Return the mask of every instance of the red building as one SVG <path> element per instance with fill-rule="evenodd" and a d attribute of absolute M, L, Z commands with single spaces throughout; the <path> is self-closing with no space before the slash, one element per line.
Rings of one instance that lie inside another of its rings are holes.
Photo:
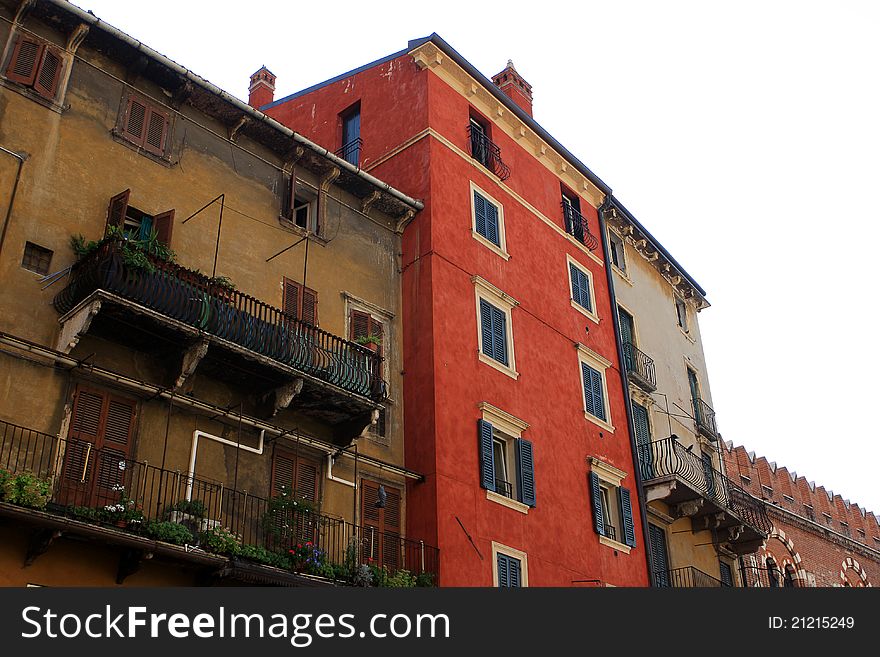
<path fill-rule="evenodd" d="M 871 587 L 880 584 L 880 527 L 877 516 L 791 471 L 728 441 L 722 446 L 722 454 L 728 475 L 755 497 L 763 499 L 773 525 L 768 538 L 757 554 L 741 557 L 740 569 L 747 585 L 813 587 Z"/>
<path fill-rule="evenodd" d="M 390 56 L 271 103 L 276 78 L 264 68 L 253 75 L 250 103 L 364 170 L 424 201 L 425 209 L 402 227 L 404 387 L 404 399 L 406 465 L 426 474 L 426 481 L 410 487 L 405 497 L 407 534 L 441 547 L 441 585 L 647 586 L 648 578 L 632 449 L 597 209 L 611 193 L 607 186 L 531 118 L 531 88 L 510 64 L 491 81 L 435 34 Z"/>

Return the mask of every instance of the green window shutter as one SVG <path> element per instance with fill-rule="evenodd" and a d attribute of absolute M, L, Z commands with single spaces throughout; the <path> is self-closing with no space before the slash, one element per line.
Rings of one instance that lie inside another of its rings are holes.
<path fill-rule="evenodd" d="M 591 472 L 589 474 L 589 485 L 593 510 L 594 526 L 595 531 L 600 535 L 604 535 L 605 531 L 605 523 L 602 505 L 601 493 L 598 474 Z"/>
<path fill-rule="evenodd" d="M 632 405 L 636 439 L 637 444 L 643 445 L 651 442 L 651 438 L 648 417 L 648 412 L 645 407 L 633 401 Z"/>
<path fill-rule="evenodd" d="M 525 504 L 531 507 L 536 507 L 536 501 L 534 475 L 533 447 L 531 442 L 523 439 L 516 440 L 517 469 L 518 485 L 520 501 Z"/>
<path fill-rule="evenodd" d="M 490 491 L 495 491 L 495 475 L 493 445 L 493 426 L 487 421 L 480 419 L 478 422 L 478 439 L 480 459 L 480 483 L 481 487 Z"/>
<path fill-rule="evenodd" d="M 621 487 L 618 489 L 621 518 L 622 520 L 624 539 L 624 543 L 631 547 L 635 547 L 636 543 L 635 538 L 634 522 L 631 501 L 631 495 L 629 489 Z"/>
<path fill-rule="evenodd" d="M 651 551 L 651 560 L 654 585 L 660 587 L 667 587 L 670 585 L 669 576 L 669 566 L 666 542 L 665 531 L 659 527 L 649 523 L 648 528 Z"/>

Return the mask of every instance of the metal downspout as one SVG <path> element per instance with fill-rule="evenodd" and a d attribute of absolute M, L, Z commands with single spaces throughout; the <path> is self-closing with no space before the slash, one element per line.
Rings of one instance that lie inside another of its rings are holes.
<path fill-rule="evenodd" d="M 604 218 L 604 211 L 611 205 L 611 198 L 609 194 L 598 209 L 599 226 L 601 234 L 604 264 L 611 305 L 612 315 L 618 359 L 620 365 L 621 383 L 624 395 L 628 429 L 629 433 L 640 514 L 645 546 L 645 555 L 649 577 L 649 584 L 653 586 L 653 567 L 651 559 L 652 552 L 648 527 L 645 497 L 637 448 L 630 394 L 628 388 L 628 377 L 625 368 L 625 361 L 622 343 L 612 269 L 609 255 L 606 224 Z"/>
<path fill-rule="evenodd" d="M 12 151 L 0 146 L 0 151 L 18 159 L 18 167 L 10 198 L 9 204 L 7 210 L 2 229 L 0 232 L 0 254 L 2 254 L 2 250 L 8 226 L 10 222 L 14 201 L 16 196 L 22 168 L 25 160 L 27 156 Z"/>

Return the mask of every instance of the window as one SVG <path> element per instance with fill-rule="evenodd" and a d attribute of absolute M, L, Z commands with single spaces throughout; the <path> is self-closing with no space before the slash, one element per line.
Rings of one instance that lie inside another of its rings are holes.
<path fill-rule="evenodd" d="M 359 310 L 352 309 L 350 312 L 349 327 L 350 339 L 355 342 L 362 345 L 371 350 L 377 352 L 381 352 L 384 333 L 383 323 L 370 314 Z"/>
<path fill-rule="evenodd" d="M 342 129 L 342 146 L 336 154 L 343 159 L 356 166 L 359 166 L 360 160 L 360 153 L 362 144 L 360 127 L 361 125 L 360 104 L 359 102 L 347 110 L 341 115 Z"/>
<path fill-rule="evenodd" d="M 827 525 L 830 526 L 833 524 L 833 519 L 831 515 L 825 512 L 823 512 L 823 516 Z"/>
<path fill-rule="evenodd" d="M 793 566 L 790 564 L 786 564 L 784 568 L 783 577 L 783 586 L 789 588 L 794 587 L 795 573 Z"/>
<path fill-rule="evenodd" d="M 578 353 L 580 368 L 581 385 L 583 391 L 585 418 L 607 430 L 614 431 L 610 418 L 610 411 L 607 393 L 605 370 L 611 366 L 611 362 L 584 345 L 578 345 Z"/>
<path fill-rule="evenodd" d="M 119 119 L 118 128 L 118 134 L 126 141 L 154 155 L 165 158 L 166 154 L 171 117 L 170 113 L 139 95 L 130 94 L 124 102 L 124 110 Z"/>
<path fill-rule="evenodd" d="M 19 35 L 12 52 L 5 74 L 6 78 L 10 81 L 18 83 L 32 89 L 43 98 L 54 100 L 57 94 L 63 66 L 62 50 L 25 35 Z"/>
<path fill-rule="evenodd" d="M 847 523 L 841 521 L 840 524 L 841 533 L 842 533 L 847 537 L 851 537 L 851 534 L 850 529 Z"/>
<path fill-rule="evenodd" d="M 766 558 L 766 563 L 769 587 L 775 588 L 780 586 L 779 571 L 774 559 L 770 557 Z"/>
<path fill-rule="evenodd" d="M 475 285 L 478 332 L 479 360 L 499 370 L 515 379 L 519 376 L 515 369 L 515 363 L 511 317 L 512 308 L 519 304 L 514 299 L 480 277 L 475 276 L 471 279 Z"/>
<path fill-rule="evenodd" d="M 727 587 L 733 587 L 733 577 L 731 565 L 723 560 L 719 560 L 719 565 L 720 577 L 722 586 Z"/>
<path fill-rule="evenodd" d="M 528 587 L 528 559 L 526 553 L 493 541 L 492 548 L 493 583 L 495 587 Z"/>
<path fill-rule="evenodd" d="M 651 552 L 651 566 L 653 573 L 653 581 L 655 586 L 660 587 L 670 587 L 670 572 L 665 530 L 658 526 L 649 523 L 648 530 Z"/>
<path fill-rule="evenodd" d="M 626 274 L 626 267 L 624 241 L 622 239 L 618 234 L 613 231 L 609 230 L 608 235 L 609 251 L 609 255 L 612 265 L 618 268 L 622 273 Z"/>
<path fill-rule="evenodd" d="M 362 558 L 380 568 L 387 567 L 393 571 L 400 566 L 401 550 L 401 493 L 399 489 L 362 478 L 361 489 Z"/>
<path fill-rule="evenodd" d="M 488 420 L 480 419 L 478 423 L 478 434 L 480 461 L 480 484 L 482 488 L 509 499 L 516 500 L 529 507 L 536 507 L 533 447 L 530 441 L 508 435 L 497 428 Z"/>
<path fill-rule="evenodd" d="M 815 513 L 814 509 L 812 505 L 804 504 L 804 510 L 806 517 L 812 521 L 816 521 Z"/>
<path fill-rule="evenodd" d="M 688 328 L 687 305 L 683 300 L 676 298 L 675 303 L 678 326 L 686 333 L 690 330 Z"/>
<path fill-rule="evenodd" d="M 316 462 L 285 450 L 276 449 L 272 455 L 271 470 L 271 490 L 274 497 L 286 497 L 292 501 L 296 501 L 298 507 L 303 501 L 317 510 L 319 500 L 320 465 Z M 268 539 L 278 549 L 287 549 L 291 544 L 314 541 L 316 536 L 314 523 L 308 513 L 298 512 L 292 504 L 288 506 L 280 505 L 270 511 L 267 519 L 270 529 Z"/>
<path fill-rule="evenodd" d="M 313 196 L 307 191 L 299 188 L 296 183 L 296 176 L 295 171 L 288 175 L 284 173 L 281 200 L 281 218 L 303 230 L 319 235 L 321 234 L 321 228 L 318 217 L 317 204 Z"/>
<path fill-rule="evenodd" d="M 471 116 L 469 123 L 469 129 L 471 145 L 471 153 L 473 158 L 488 168 L 490 167 L 490 139 L 487 126 Z"/>
<path fill-rule="evenodd" d="M 39 274 L 48 274 L 53 254 L 51 250 L 30 242 L 26 242 L 21 267 Z"/>
<path fill-rule="evenodd" d="M 613 466 L 591 456 L 592 469 L 589 475 L 589 484 L 593 510 L 594 528 L 602 543 L 617 548 L 626 547 L 631 548 L 635 546 L 635 528 L 632 511 L 630 490 L 620 485 L 626 474 Z"/>
<path fill-rule="evenodd" d="M 284 313 L 296 319 L 315 326 L 318 324 L 317 297 L 317 292 L 285 277 L 283 281 L 283 300 L 282 309 Z"/>
<path fill-rule="evenodd" d="M 130 188 L 110 199 L 108 208 L 105 234 L 113 227 L 122 231 L 123 235 L 128 239 L 149 240 L 155 231 L 157 241 L 170 246 L 173 227 L 175 211 L 170 210 L 154 215 L 150 215 L 129 205 Z"/>
<path fill-rule="evenodd" d="M 505 259 L 510 259 L 506 249 L 506 240 L 503 219 L 503 208 L 501 204 L 472 182 L 470 184 L 472 207 L 472 234 L 474 238 Z"/>
<path fill-rule="evenodd" d="M 581 243 L 585 243 L 585 233 L 589 232 L 584 218 L 580 211 L 580 201 L 578 197 L 572 194 L 563 191 L 561 196 L 562 202 L 562 206 L 566 232 L 572 235 Z"/>
<path fill-rule="evenodd" d="M 571 258 L 571 256 L 567 256 L 568 271 L 568 275 L 570 286 L 571 306 L 598 324 L 599 319 L 595 310 L 594 300 L 595 296 L 593 286 L 592 274 L 582 265 Z"/>

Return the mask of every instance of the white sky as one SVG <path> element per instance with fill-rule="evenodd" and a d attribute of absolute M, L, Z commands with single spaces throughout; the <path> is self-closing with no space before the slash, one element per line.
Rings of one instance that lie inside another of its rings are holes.
<path fill-rule="evenodd" d="M 880 435 L 871 400 L 880 381 L 880 348 L 871 344 L 878 295 L 874 288 L 880 236 L 873 193 L 880 175 L 880 95 L 877 68 L 880 57 L 880 3 L 838 0 L 833 2 L 767 0 L 730 3 L 669 0 L 561 3 L 401 2 L 279 2 L 78 0 L 77 4 L 244 100 L 250 74 L 265 63 L 278 77 L 276 99 L 404 48 L 408 40 L 436 32 L 488 77 L 502 69 L 509 57 L 533 87 L 535 119 L 598 175 L 707 291 L 712 307 L 700 314 L 713 401 L 722 435 L 880 514 Z M 852 336 L 847 332 L 858 317 L 865 326 Z"/>

